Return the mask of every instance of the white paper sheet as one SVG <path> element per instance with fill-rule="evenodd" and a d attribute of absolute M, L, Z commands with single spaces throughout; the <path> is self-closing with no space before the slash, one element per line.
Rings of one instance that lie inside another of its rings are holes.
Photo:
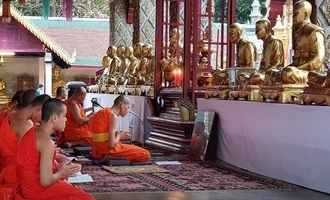
<path fill-rule="evenodd" d="M 68 180 L 69 183 L 83 183 L 94 182 L 92 177 L 88 174 L 81 174 L 79 171 L 76 176 L 69 177 Z M 78 175 L 79 174 L 81 175 Z"/>
<path fill-rule="evenodd" d="M 182 163 L 178 161 L 158 161 L 156 162 L 155 163 L 155 164 L 160 165 L 181 165 Z"/>

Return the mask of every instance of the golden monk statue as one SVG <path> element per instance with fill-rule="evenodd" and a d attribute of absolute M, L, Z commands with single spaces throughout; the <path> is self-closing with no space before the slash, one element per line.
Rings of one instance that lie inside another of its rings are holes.
<path fill-rule="evenodd" d="M 110 66 L 112 59 L 109 55 L 110 55 L 110 52 L 112 47 L 108 47 L 107 51 L 105 56 L 103 56 L 102 61 L 102 65 L 104 69 L 103 70 L 102 75 L 98 78 L 97 83 L 100 87 L 100 85 L 104 85 L 106 83 L 109 76 L 109 72 Z"/>
<path fill-rule="evenodd" d="M 137 70 L 139 69 L 140 65 L 140 60 L 135 57 L 134 55 L 134 51 L 133 47 L 126 47 L 126 59 L 128 60 L 126 64 L 127 64 L 125 71 L 124 69 L 126 78 L 126 83 L 129 85 L 135 85 L 137 80 Z"/>
<path fill-rule="evenodd" d="M 120 60 L 120 65 L 116 70 L 117 75 L 118 73 L 118 77 L 117 84 L 121 85 L 124 84 L 125 80 L 124 74 L 125 76 L 126 72 L 125 70 L 128 69 L 129 63 L 130 62 L 128 58 L 126 56 L 126 48 L 122 45 L 118 47 L 117 52 L 118 57 Z"/>
<path fill-rule="evenodd" d="M 142 48 L 142 57 L 140 66 L 138 72 L 138 84 L 141 85 L 145 85 L 143 84 L 150 85 L 151 85 L 153 81 L 153 72 L 152 59 L 152 55 L 151 51 L 152 49 L 151 45 L 147 44 L 144 44 Z"/>
<path fill-rule="evenodd" d="M 121 60 L 117 55 L 117 49 L 115 46 L 111 46 L 110 48 L 109 46 L 108 53 L 107 51 L 108 56 L 111 60 L 111 62 L 108 69 L 108 84 L 111 85 L 116 85 L 120 76 L 121 76 L 120 72 L 121 68 Z"/>
<path fill-rule="evenodd" d="M 258 85 L 262 84 L 271 85 L 274 80 L 274 77 L 280 76 L 280 71 L 284 66 L 284 52 L 283 45 L 282 41 L 273 37 L 272 33 L 271 24 L 269 20 L 265 19 L 261 19 L 256 22 L 256 32 L 257 38 L 263 40 L 263 48 L 262 57 L 260 65 L 259 71 L 253 74 L 250 79 L 249 84 L 254 85 Z"/>
<path fill-rule="evenodd" d="M 143 57 L 146 58 L 146 69 L 147 67 L 146 74 L 146 84 L 148 85 L 152 85 L 154 81 L 154 69 L 152 57 L 152 46 L 148 44 L 145 44 L 143 47 Z"/>
<path fill-rule="evenodd" d="M 110 54 L 112 46 L 108 47 L 106 54 L 102 59 L 102 66 L 105 68 L 110 68 L 111 60 L 112 60 L 110 56 Z"/>
<path fill-rule="evenodd" d="M 234 23 L 230 25 L 229 37 L 230 35 L 230 42 L 236 44 L 237 48 L 237 66 L 240 67 L 248 67 L 253 68 L 256 60 L 256 47 L 250 42 L 242 38 L 242 34 L 243 30 L 240 24 L 236 23 Z"/>
<path fill-rule="evenodd" d="M 134 50 L 134 56 L 139 59 L 141 60 L 143 56 L 142 49 L 144 45 L 143 43 L 139 42 L 135 44 L 133 48 Z"/>
<path fill-rule="evenodd" d="M 323 30 L 318 26 L 311 23 L 310 19 L 312 11 L 312 5 L 307 1 L 303 0 L 295 3 L 293 10 L 293 48 L 294 50 L 293 63 L 287 67 L 283 69 L 282 76 L 282 84 L 305 84 L 307 81 L 308 72 L 323 72 L 324 70 L 325 49 L 324 40 L 325 40 Z"/>

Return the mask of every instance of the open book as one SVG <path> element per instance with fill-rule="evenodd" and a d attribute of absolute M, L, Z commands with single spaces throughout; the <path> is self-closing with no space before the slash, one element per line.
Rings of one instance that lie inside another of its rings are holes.
<path fill-rule="evenodd" d="M 68 178 L 68 182 L 71 183 L 86 183 L 93 182 L 93 178 L 88 174 L 81 174 L 81 172 L 79 172 L 77 173 L 72 176 Z"/>

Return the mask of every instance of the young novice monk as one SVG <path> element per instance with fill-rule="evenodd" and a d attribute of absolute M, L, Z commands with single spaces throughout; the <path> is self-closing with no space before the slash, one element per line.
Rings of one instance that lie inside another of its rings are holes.
<path fill-rule="evenodd" d="M 81 170 L 79 165 L 71 163 L 63 165 L 60 169 L 54 169 L 55 146 L 50 137 L 50 135 L 56 131 L 63 131 L 66 120 L 66 106 L 59 100 L 55 99 L 51 99 L 44 104 L 42 108 L 42 114 L 41 123 L 38 128 L 32 128 L 23 136 L 18 145 L 17 150 L 17 174 L 18 178 L 16 199 L 39 200 L 90 200 L 94 199 L 90 195 L 76 187 L 62 180 Z"/>
<path fill-rule="evenodd" d="M 49 96 L 45 95 L 40 96 L 36 98 L 36 94 L 34 90 L 26 90 L 21 96 L 17 102 L 17 104 L 13 110 L 6 113 L 2 118 L 0 122 L 0 200 L 1 196 L 5 195 L 9 196 L 13 195 L 14 188 L 16 183 L 16 160 L 17 142 L 20 137 L 30 129 L 33 125 L 32 119 L 38 119 L 34 116 L 41 115 L 39 111 L 42 105 L 45 101 L 49 99 Z"/>

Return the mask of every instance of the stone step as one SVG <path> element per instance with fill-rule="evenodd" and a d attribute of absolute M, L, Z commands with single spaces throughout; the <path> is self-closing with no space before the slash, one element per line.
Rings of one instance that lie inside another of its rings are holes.
<path fill-rule="evenodd" d="M 161 131 L 162 130 L 152 130 L 150 133 L 150 137 L 159 138 L 164 138 L 169 140 L 176 141 L 184 143 L 190 144 L 191 140 L 190 139 L 186 139 L 186 138 L 179 135 L 178 137 L 178 135 L 174 136 L 170 133 Z"/>
<path fill-rule="evenodd" d="M 156 141 L 150 140 L 148 139 L 146 142 L 147 146 L 148 145 L 162 149 L 163 149 L 176 152 L 181 152 L 183 151 L 179 148 L 167 145 Z"/>
<path fill-rule="evenodd" d="M 177 125 L 194 125 L 194 121 L 182 121 L 167 119 L 159 117 L 148 117 L 148 119 L 152 124 L 153 122 L 160 123 L 165 123 Z"/>
<path fill-rule="evenodd" d="M 177 112 L 179 113 L 180 111 L 181 110 L 177 107 L 170 107 L 166 108 L 166 111 Z"/>
<path fill-rule="evenodd" d="M 172 124 L 172 126 L 165 124 L 152 124 L 153 129 L 151 130 L 161 130 L 167 132 L 173 133 L 173 135 L 185 135 L 185 131 L 184 128 L 179 127 L 177 126 L 173 126 Z"/>
<path fill-rule="evenodd" d="M 160 117 L 163 118 L 173 120 L 180 121 L 181 119 L 180 115 L 169 113 L 160 113 Z"/>

